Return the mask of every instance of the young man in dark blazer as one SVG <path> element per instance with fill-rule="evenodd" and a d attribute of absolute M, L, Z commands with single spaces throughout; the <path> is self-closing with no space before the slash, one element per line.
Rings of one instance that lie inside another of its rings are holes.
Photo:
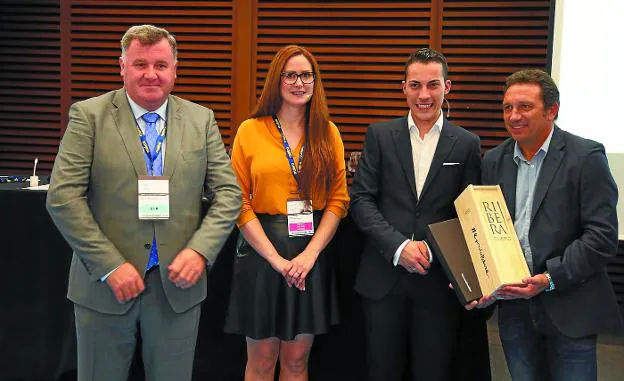
<path fill-rule="evenodd" d="M 441 112 L 442 103 L 451 86 L 445 56 L 431 49 L 421 49 L 410 56 L 406 63 L 403 89 L 409 109 L 408 116 L 369 126 L 364 149 L 351 190 L 351 217 L 368 238 L 358 271 L 355 288 L 362 296 L 366 330 L 366 356 L 369 380 L 389 381 L 406 379 L 434 381 L 451 379 L 451 364 L 462 310 L 439 263 L 434 260 L 424 240 L 426 225 L 456 217 L 453 201 L 470 184 L 480 182 L 480 142 L 477 136 L 448 122 Z"/>
<path fill-rule="evenodd" d="M 559 91 L 549 74 L 539 70 L 522 70 L 507 78 L 503 103 L 504 121 L 511 138 L 485 154 L 483 165 L 483 183 L 500 184 L 514 222 L 515 228 L 532 275 L 520 284 L 506 287 L 500 291 L 499 312 L 499 330 L 509 369 L 514 381 L 589 381 L 597 379 L 596 340 L 598 332 L 618 330 L 622 324 L 613 290 L 606 271 L 606 262 L 617 253 L 618 240 L 616 208 L 617 188 L 609 169 L 603 146 L 599 143 L 576 136 L 558 128 L 554 123 L 559 109 Z M 484 298 L 480 304 L 487 304 L 493 298 Z"/>

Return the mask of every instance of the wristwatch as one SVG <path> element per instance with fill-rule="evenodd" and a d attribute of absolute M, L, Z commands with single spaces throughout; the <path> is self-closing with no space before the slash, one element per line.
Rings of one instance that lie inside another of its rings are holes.
<path fill-rule="evenodd" d="M 555 286 L 551 276 L 548 271 L 547 271 L 543 273 L 546 277 L 548 280 L 549 284 L 545 291 L 548 292 L 555 290 Z"/>

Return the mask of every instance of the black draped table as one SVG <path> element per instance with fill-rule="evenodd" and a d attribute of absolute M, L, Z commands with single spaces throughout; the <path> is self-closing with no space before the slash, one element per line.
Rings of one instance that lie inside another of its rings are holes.
<path fill-rule="evenodd" d="M 24 183 L 0 184 L 1 250 L 3 275 L 0 279 L 1 294 L 0 321 L 0 380 L 41 380 L 72 379 L 75 375 L 76 357 L 75 336 L 72 304 L 66 299 L 67 277 L 71 260 L 71 250 L 55 227 L 45 209 L 46 191 L 23 190 Z M 316 337 L 310 360 L 310 375 L 312 380 L 352 380 L 363 379 L 364 354 L 363 325 L 358 297 L 352 290 L 356 271 L 364 239 L 348 217 L 341 224 L 334 240 L 334 258 L 338 276 L 341 311 L 341 324 L 332 328 L 329 334 Z M 235 239 L 238 232 L 234 230 L 209 275 L 208 299 L 203 303 L 195 361 L 194 380 L 229 381 L 242 380 L 245 366 L 245 341 L 243 337 L 222 333 L 229 297 Z M 141 359 L 138 355 L 132 368 L 130 380 L 143 380 Z"/>
<path fill-rule="evenodd" d="M 45 210 L 46 191 L 22 190 L 26 183 L 0 184 L 0 222 L 2 275 L 0 279 L 0 380 L 48 380 L 55 379 L 67 370 L 75 368 L 75 340 L 72 305 L 65 297 L 67 286 L 67 275 L 71 259 L 71 250 L 59 233 Z"/>

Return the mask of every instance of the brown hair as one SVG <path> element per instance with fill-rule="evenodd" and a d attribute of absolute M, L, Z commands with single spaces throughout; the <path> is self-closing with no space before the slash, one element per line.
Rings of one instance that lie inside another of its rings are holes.
<path fill-rule="evenodd" d="M 506 78 L 506 82 L 504 88 L 504 94 L 513 84 L 536 84 L 541 88 L 543 104 L 544 104 L 545 110 L 550 109 L 555 104 L 560 105 L 560 95 L 557 86 L 551 76 L 542 70 L 534 69 L 525 69 L 515 72 Z M 558 116 L 558 112 L 555 117 L 556 118 Z"/>
<path fill-rule="evenodd" d="M 444 80 L 448 80 L 448 65 L 446 57 L 441 53 L 433 49 L 429 48 L 422 48 L 411 54 L 406 61 L 404 71 L 404 79 L 406 79 L 408 70 L 410 65 L 416 62 L 420 63 L 427 64 L 434 62 L 440 63 L 442 67 L 442 72 Z"/>
<path fill-rule="evenodd" d="M 295 45 L 288 45 L 279 50 L 271 62 L 260 98 L 252 114 L 252 118 L 277 115 L 282 106 L 281 87 L 281 74 L 288 60 L 294 56 L 303 55 L 310 63 L 315 76 L 312 98 L 306 105 L 305 132 L 305 149 L 301 172 L 299 176 L 299 194 L 306 199 L 310 199 L 313 194 L 319 199 L 328 194 L 336 173 L 335 163 L 332 159 L 333 154 L 332 143 L 329 126 L 329 113 L 325 94 L 318 65 L 313 55 L 305 48 Z"/>
<path fill-rule="evenodd" d="M 145 25 L 136 25 L 129 28 L 125 33 L 121 40 L 122 58 L 125 54 L 125 52 L 128 48 L 133 40 L 137 39 L 142 45 L 152 45 L 158 43 L 164 38 L 168 41 L 172 49 L 175 58 L 177 61 L 177 44 L 174 36 L 167 31 L 166 29 L 147 24 Z"/>

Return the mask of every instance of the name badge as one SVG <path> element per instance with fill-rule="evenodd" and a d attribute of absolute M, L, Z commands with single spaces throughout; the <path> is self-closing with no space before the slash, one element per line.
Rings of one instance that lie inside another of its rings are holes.
<path fill-rule="evenodd" d="M 310 236 L 314 234 L 314 226 L 312 204 L 311 200 L 287 200 L 288 228 L 289 237 L 302 236 Z"/>
<path fill-rule="evenodd" d="M 139 220 L 163 220 L 169 218 L 169 181 L 168 177 L 162 176 L 140 176 L 138 182 L 138 216 Z"/>

